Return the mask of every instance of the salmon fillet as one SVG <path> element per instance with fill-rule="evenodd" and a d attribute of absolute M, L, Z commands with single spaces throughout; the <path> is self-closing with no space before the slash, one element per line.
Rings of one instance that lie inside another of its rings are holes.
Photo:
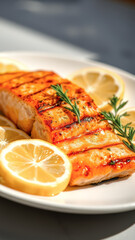
<path fill-rule="evenodd" d="M 131 152 L 121 141 L 119 137 L 114 133 L 108 122 L 103 120 L 103 117 L 92 99 L 83 89 L 72 83 L 68 79 L 63 79 L 55 73 L 50 71 L 37 71 L 33 72 L 21 72 L 9 74 L 0 74 L 0 110 L 20 128 L 31 135 L 34 138 L 39 138 L 51 142 L 57 146 L 68 155 L 72 165 L 72 173 L 70 183 L 71 186 L 78 185 L 86 185 L 92 183 L 96 183 L 116 177 L 122 177 L 132 174 L 135 170 L 135 153 Z M 67 94 L 71 101 L 77 100 L 76 101 L 80 111 L 80 117 L 81 123 L 79 124 L 75 115 L 64 107 L 69 105 L 60 100 L 60 99 L 50 85 L 61 84 L 64 91 L 68 90 Z"/>

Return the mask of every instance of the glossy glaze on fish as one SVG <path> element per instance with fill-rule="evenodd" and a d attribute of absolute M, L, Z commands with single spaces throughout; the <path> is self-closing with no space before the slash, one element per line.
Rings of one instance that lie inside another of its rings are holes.
<path fill-rule="evenodd" d="M 135 154 L 128 149 L 121 141 L 117 135 L 113 131 L 108 122 L 103 120 L 103 118 L 93 100 L 83 89 L 72 83 L 68 79 L 63 79 L 55 73 L 50 71 L 38 71 L 34 72 L 21 72 L 9 74 L 4 74 L 0 75 L 0 110 L 8 117 L 20 128 L 26 132 L 31 134 L 33 138 L 40 138 L 48 141 L 56 145 L 68 155 L 73 167 L 70 185 L 83 185 L 100 182 L 115 177 L 122 177 L 130 174 L 135 171 Z M 68 90 L 67 94 L 71 101 L 77 100 L 76 101 L 80 111 L 80 115 L 81 123 L 79 124 L 75 115 L 64 107 L 69 105 L 60 100 L 60 99 L 50 85 L 61 84 L 64 91 Z"/>

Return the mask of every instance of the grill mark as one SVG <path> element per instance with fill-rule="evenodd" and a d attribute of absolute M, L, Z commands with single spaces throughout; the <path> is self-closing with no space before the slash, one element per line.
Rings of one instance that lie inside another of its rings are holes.
<path fill-rule="evenodd" d="M 42 113 L 46 112 L 52 109 L 59 108 L 57 107 L 61 105 L 62 108 L 62 104 L 56 103 L 53 105 L 50 104 L 46 109 L 42 109 L 43 107 L 44 106 L 40 106 L 38 109 L 38 102 L 36 107 L 39 114 L 40 115 L 42 116 Z M 93 110 L 93 111 L 97 109 L 97 107 L 94 103 L 93 98 L 92 100 L 90 96 L 86 96 L 89 97 L 89 102 L 87 99 L 86 102 L 86 106 L 94 109 Z M 51 130 L 57 130 L 67 126 L 67 128 L 70 128 L 70 124 L 65 124 L 67 123 L 64 124 L 66 125 L 60 124 L 60 126 L 54 127 L 49 126 Z M 85 122 L 86 120 L 88 123 L 89 119 L 89 115 L 85 115 L 88 113 L 85 113 L 82 120 L 85 118 L 86 118 Z M 78 123 L 75 117 L 73 118 L 74 122 L 70 123 L 72 124 L 74 124 Z M 48 125 L 48 123 L 50 124 L 51 122 L 52 124 L 52 120 L 51 120 L 48 122 L 45 119 L 46 124 Z M 68 81 L 66 82 L 64 82 L 64 84 L 71 83 Z M 85 91 L 82 89 L 81 93 L 82 93 Z M 82 100 L 84 97 L 84 93 L 82 96 Z M 73 97 L 71 100 L 77 99 Z M 69 111 L 65 109 L 65 113 L 67 111 Z M 97 114 L 99 115 L 98 111 Z M 41 104 L 41 99 L 40 102 Z M 80 91 L 79 92 L 80 94 Z M 101 119 L 101 116 L 100 117 Z"/>
<path fill-rule="evenodd" d="M 47 94 L 46 94 L 45 98 L 42 100 L 38 100 L 38 104 L 42 103 L 45 99 L 47 101 L 48 99 L 48 101 L 53 97 L 51 96 Z M 40 110 L 44 104 L 45 105 L 44 103 L 43 105 L 39 107 Z"/>
<path fill-rule="evenodd" d="M 52 109 L 54 109 L 58 107 L 60 107 L 60 104 L 57 104 L 56 102 L 56 104 L 52 106 L 47 108 L 48 109 L 38 111 L 38 113 L 44 113 Z M 62 107 L 63 106 L 61 106 L 61 107 Z M 66 112 L 66 109 L 65 110 Z M 52 127 L 52 129 L 53 129 L 53 128 Z"/>
<path fill-rule="evenodd" d="M 44 105 L 40 107 L 36 110 L 40 110 L 41 111 L 37 111 L 40 113 L 45 112 L 52 109 L 57 107 L 61 105 L 62 108 L 62 102 L 64 102 L 60 99 L 58 99 L 58 101 L 53 105 L 49 105 L 51 106 L 45 109 L 41 110 L 40 109 L 41 109 L 45 106 L 47 106 L 46 104 L 42 104 Z M 71 101 L 74 99 L 70 99 Z"/>
<path fill-rule="evenodd" d="M 66 84 L 72 83 L 68 80 L 64 82 L 59 84 L 59 85 Z M 64 79 L 60 78 L 62 79 L 60 80 L 66 80 Z M 57 84 L 56 82 L 55 86 Z"/>
<path fill-rule="evenodd" d="M 64 141 L 65 141 L 65 138 L 63 141 L 63 139 L 61 140 L 56 141 L 54 140 L 58 138 L 58 135 L 61 136 L 62 136 L 62 133 L 60 132 L 66 131 L 68 127 L 69 131 L 70 132 L 73 126 L 77 123 L 78 126 L 78 122 L 74 122 L 69 125 L 65 125 L 67 126 L 59 128 L 56 129 L 55 127 L 52 139 L 53 143 Z M 98 124 L 100 124 L 100 122 L 102 118 L 102 116 L 98 115 L 94 115 L 96 116 L 90 117 L 88 118 L 91 119 L 91 121 L 95 121 L 95 125 Z M 108 127 L 110 131 L 111 129 L 111 128 L 109 124 L 105 124 L 105 128 L 104 125 L 102 128 L 101 126 L 98 128 L 103 129 L 107 128 L 108 125 L 110 127 Z M 81 121 L 82 124 L 84 123 L 87 118 L 84 117 Z M 90 129 L 86 128 L 86 133 L 89 133 L 90 131 Z M 82 132 L 81 134 L 80 132 L 79 136 L 83 136 Z M 66 139 L 66 140 L 70 139 L 70 137 L 69 137 L 67 138 Z M 82 125 L 82 129 L 83 128 L 85 127 Z M 97 129 L 93 130 L 95 129 L 92 130 L 94 131 Z M 86 126 L 85 123 L 84 125 Z M 74 137 L 76 137 L 75 135 Z M 87 122 L 86 123 L 87 125 Z M 59 131 L 60 130 L 62 131 Z"/>
<path fill-rule="evenodd" d="M 41 77 L 36 77 L 35 79 L 34 75 L 32 79 L 28 81 L 17 85 L 16 87 L 12 87 L 11 89 L 17 89 L 19 87 L 28 83 L 32 83 L 40 79 L 44 79 L 42 78 L 50 76 L 53 74 L 46 74 L 48 75 L 44 75 Z M 28 94 L 28 96 L 29 96 L 29 95 Z"/>
<path fill-rule="evenodd" d="M 62 130 L 63 128 L 67 128 L 67 129 L 72 127 L 72 125 L 79 124 L 77 120 L 73 122 L 73 123 L 65 125 L 62 125 L 62 128 L 61 125 L 57 127 L 51 127 L 52 132 L 53 131 L 56 130 Z M 97 118 L 99 116 L 100 117 L 99 113 L 97 111 L 97 115 L 89 116 L 85 115 L 81 120 L 80 118 L 80 122 L 86 121 L 85 120 L 85 119 L 90 118 L 92 119 L 90 120 L 93 120 Z"/>
<path fill-rule="evenodd" d="M 127 164 L 131 162 L 133 160 L 135 160 L 135 157 L 127 157 L 125 158 L 121 158 L 111 159 L 108 163 L 103 165 L 104 166 L 108 165 L 115 168 L 117 164 L 123 164 L 121 165 L 126 164 Z M 113 161 L 113 165 L 112 163 Z"/>
<path fill-rule="evenodd" d="M 85 117 L 81 119 L 80 120 L 81 124 L 83 122 L 91 122 L 94 118 L 95 116 L 96 118 L 96 115 L 92 117 Z M 66 125 L 63 127 L 69 129 L 70 128 L 77 123 L 79 122 L 77 120 L 76 122 Z"/>
<path fill-rule="evenodd" d="M 48 88 L 50 87 L 46 87 L 36 92 L 25 96 L 24 98 L 28 98 L 37 94 L 43 91 Z"/>
<path fill-rule="evenodd" d="M 48 89 L 52 87 L 50 86 L 46 87 L 36 93 L 36 94 L 39 93 L 47 89 L 48 88 Z M 36 95 L 35 94 L 35 93 L 33 94 L 27 95 L 30 96 Z M 64 82 L 64 84 L 67 84 L 69 82 Z M 58 84 L 57 82 L 55 85 Z M 44 101 L 44 100 L 45 99 L 41 100 Z M 46 96 L 48 96 L 47 94 Z M 49 81 L 49 80 L 48 79 L 48 81 Z M 50 83 L 50 85 L 51 85 L 51 84 Z M 49 94 L 49 96 L 50 96 L 50 95 Z M 41 101 L 40 100 L 40 102 L 41 102 Z M 43 111 L 44 111 L 44 110 L 43 109 Z"/>
<path fill-rule="evenodd" d="M 37 109 L 37 110 L 40 110 L 39 112 L 40 113 L 45 112 L 54 108 L 63 104 L 59 104 L 55 103 L 57 104 L 51 105 L 49 108 L 41 110 L 39 109 L 43 108 L 45 105 L 42 106 Z M 87 103 L 85 104 L 89 106 L 89 104 L 91 108 L 92 106 L 89 102 L 85 102 Z M 70 98 L 71 101 L 76 100 L 76 98 Z M 46 89 L 46 88 L 38 92 L 39 93 L 44 90 Z M 62 103 L 64 101 L 60 100 L 58 100 Z M 33 95 L 35 94 L 30 94 Z M 49 88 L 49 87 L 48 86 L 48 88 Z M 44 100 L 43 99 L 43 101 L 44 101 Z M 89 117 L 88 116 L 88 118 L 89 118 Z M 89 120 L 88 119 L 88 121 L 89 121 Z"/>
<path fill-rule="evenodd" d="M 48 108 L 47 105 L 48 104 L 43 104 L 43 106 L 41 106 L 38 108 L 37 109 L 39 113 L 41 113 L 54 108 L 58 106 L 60 106 L 62 101 L 59 99 L 56 103 L 56 104 L 48 106 Z M 40 110 L 44 107 L 45 107 L 46 105 L 47 108 L 44 110 Z"/>
<path fill-rule="evenodd" d="M 59 96 L 58 98 L 57 96 L 58 100 L 55 104 L 53 105 L 54 104 L 50 105 L 52 104 L 49 105 L 51 107 L 49 107 L 45 109 L 41 109 L 44 108 L 46 105 L 47 107 L 47 104 L 46 103 L 36 109 L 40 112 L 38 113 L 46 112 L 46 111 L 56 107 L 60 105 L 61 102 L 63 102 L 60 98 L 59 100 Z M 39 93 L 47 89 L 47 88 L 50 89 L 51 89 L 51 86 L 47 86 L 49 87 L 46 87 L 39 91 L 35 93 L 29 94 L 31 95 L 27 95 L 27 97 L 29 97 Z M 55 97 L 52 98 L 52 96 L 46 94 L 46 96 L 50 97 L 49 100 L 52 99 L 50 98 L 54 99 L 56 99 L 57 100 Z M 62 84 L 66 85 L 64 84 L 68 84 L 71 82 L 68 81 L 66 81 Z M 39 101 L 40 104 L 39 105 L 43 102 L 44 102 L 44 99 Z M 76 98 L 72 98 L 71 101 L 74 100 L 76 100 Z M 49 81 L 50 80 L 46 81 L 49 82 Z M 57 82 L 56 84 L 58 84 Z M 46 98 L 45 100 L 47 100 Z M 38 106 L 38 103 L 37 104 Z"/>
<path fill-rule="evenodd" d="M 19 72 L 13 72 L 1 73 L 0 76 L 7 75 L 15 75 L 16 73 L 20 74 L 18 73 L 26 72 L 24 71 L 17 71 Z"/>
<path fill-rule="evenodd" d="M 15 76 L 1 83 L 0 82 L 0 86 L 4 83 L 9 82 L 15 78 L 17 79 L 26 75 L 30 73 L 28 71 L 27 73 L 20 75 L 16 77 Z"/>
<path fill-rule="evenodd" d="M 105 128 L 98 128 L 92 131 L 86 132 L 82 134 L 78 135 L 80 136 L 75 136 L 70 138 L 66 138 L 62 140 L 58 141 L 54 142 L 56 141 L 52 142 L 56 144 L 66 141 L 71 141 L 79 138 L 85 136 L 94 135 L 95 134 L 96 136 L 96 133 L 100 133 L 101 131 L 110 130 L 111 132 L 111 127 L 107 127 Z"/>
<path fill-rule="evenodd" d="M 34 93 L 24 96 L 24 99 L 28 98 L 35 95 L 36 94 L 37 94 L 47 89 L 47 88 L 51 88 L 49 87 L 44 87 L 44 88 Z M 46 94 L 46 96 L 47 96 L 47 95 Z M 40 102 L 41 102 L 41 101 L 40 100 Z M 45 111 L 46 111 L 46 110 L 45 109 Z"/>
<path fill-rule="evenodd" d="M 108 144 L 102 147 L 89 148 L 85 150 L 82 151 L 72 152 L 69 154 L 67 154 L 69 157 L 75 155 L 82 153 L 84 153 L 91 150 L 98 149 L 103 149 L 107 147 L 118 146 L 116 145 L 120 145 L 123 143 L 119 142 L 121 143 Z"/>

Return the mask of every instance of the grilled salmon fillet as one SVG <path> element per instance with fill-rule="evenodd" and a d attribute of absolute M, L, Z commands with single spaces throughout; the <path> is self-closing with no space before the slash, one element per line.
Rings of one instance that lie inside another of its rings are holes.
<path fill-rule="evenodd" d="M 20 128 L 31 135 L 34 138 L 40 138 L 53 143 L 66 153 L 72 163 L 72 173 L 70 183 L 71 186 L 78 185 L 86 185 L 92 183 L 96 183 L 116 177 L 122 177 L 132 174 L 135 170 L 135 153 L 131 152 L 121 141 L 119 137 L 114 133 L 108 122 L 104 120 L 93 100 L 83 89 L 72 83 L 68 80 L 62 78 L 54 72 L 48 71 L 37 71 L 33 72 L 18 72 L 10 74 L 0 74 L 0 110 L 16 124 Z M 70 111 L 66 109 L 67 104 L 60 100 L 60 99 L 50 85 L 61 84 L 64 91 L 68 90 L 67 94 L 71 101 L 77 100 L 76 101 L 80 111 L 80 115 L 81 123 L 79 124 L 75 115 Z"/>

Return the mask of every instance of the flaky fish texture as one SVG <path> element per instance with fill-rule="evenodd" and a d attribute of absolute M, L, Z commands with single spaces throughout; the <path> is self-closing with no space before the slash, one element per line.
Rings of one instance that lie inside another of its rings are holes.
<path fill-rule="evenodd" d="M 70 181 L 70 186 L 79 185 L 86 185 L 92 183 L 96 183 L 116 177 L 123 177 L 132 174 L 135 170 L 135 153 L 131 152 L 122 142 L 118 136 L 114 132 L 106 120 L 105 122 L 93 100 L 83 89 L 72 83 L 69 80 L 61 78 L 58 74 L 50 71 L 36 71 L 34 72 L 19 72 L 4 74 L 0 74 L 0 110 L 9 118 L 21 129 L 30 134 L 34 138 L 39 138 L 51 142 L 57 146 L 68 155 L 70 160 L 72 163 L 72 173 Z M 55 85 L 57 84 L 61 84 L 64 91 L 68 90 L 67 94 L 71 101 L 77 100 L 76 101 L 80 111 L 80 115 L 81 123 L 79 124 L 75 115 L 64 107 L 69 106 L 59 98 L 51 87 L 51 85 Z"/>

